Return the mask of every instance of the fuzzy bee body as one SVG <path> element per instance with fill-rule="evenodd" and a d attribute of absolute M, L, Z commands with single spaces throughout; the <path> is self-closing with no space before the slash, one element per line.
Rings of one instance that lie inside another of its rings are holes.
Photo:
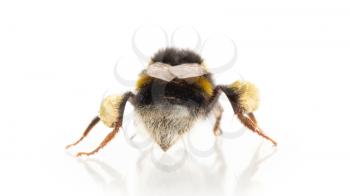
<path fill-rule="evenodd" d="M 143 123 L 150 135 L 154 140 L 164 151 L 168 150 L 170 146 L 174 144 L 183 134 L 190 130 L 193 124 L 196 119 L 191 113 L 187 107 L 181 105 L 157 104 L 156 105 L 152 105 L 140 107 L 135 110 L 137 117 L 136 119 L 140 119 L 139 123 Z"/>
<path fill-rule="evenodd" d="M 139 82 L 138 90 L 134 99 L 135 111 L 138 117 L 145 126 L 150 135 L 161 148 L 165 151 L 181 137 L 185 133 L 191 129 L 194 123 L 198 118 L 205 117 L 208 113 L 208 103 L 211 96 L 202 88 L 204 88 L 198 80 L 192 78 L 186 79 L 175 79 L 169 82 L 155 78 L 150 78 L 147 80 L 142 79 L 145 82 Z M 194 53 L 187 52 L 178 55 L 179 51 L 169 49 L 160 52 L 153 57 L 152 62 L 165 63 L 176 66 L 182 63 L 197 63 L 199 66 L 202 62 L 202 59 Z M 200 80 L 205 80 L 210 84 L 210 88 L 214 87 L 210 74 L 202 75 Z M 214 89 L 208 89 L 211 91 Z"/>
<path fill-rule="evenodd" d="M 150 135 L 159 146 L 165 151 L 169 149 L 182 135 L 190 130 L 197 119 L 206 117 L 209 113 L 214 113 L 216 117 L 216 122 L 213 129 L 215 135 L 220 134 L 220 122 L 222 110 L 219 105 L 218 99 L 222 91 L 227 96 L 235 113 L 240 121 L 249 129 L 275 144 L 276 142 L 263 133 L 261 129 L 257 126 L 256 120 L 252 112 L 258 108 L 259 102 L 259 97 L 258 92 L 254 85 L 248 82 L 241 81 L 237 81 L 229 85 L 215 85 L 200 56 L 193 51 L 170 48 L 166 48 L 155 54 L 147 68 L 140 73 L 140 76 L 136 84 L 136 93 L 128 92 L 122 95 L 116 96 L 109 96 L 102 102 L 99 116 L 94 119 L 85 131 L 82 137 L 76 142 L 67 146 L 69 147 L 77 144 L 85 137 L 96 123 L 100 120 L 106 125 L 114 129 L 94 151 L 87 153 L 79 153 L 78 156 L 83 155 L 90 155 L 95 153 L 109 142 L 116 134 L 122 125 L 124 108 L 127 101 L 131 102 L 135 109 L 136 119 L 144 125 Z"/>

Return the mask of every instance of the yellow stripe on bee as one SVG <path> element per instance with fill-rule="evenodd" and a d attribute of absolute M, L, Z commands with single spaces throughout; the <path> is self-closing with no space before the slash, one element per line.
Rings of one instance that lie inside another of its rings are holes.
<path fill-rule="evenodd" d="M 136 90 L 139 90 L 145 85 L 151 81 L 151 77 L 147 75 L 143 74 L 142 73 L 139 77 L 139 78 L 136 83 Z"/>
<path fill-rule="evenodd" d="M 207 79 L 203 77 L 197 77 L 195 82 L 204 92 L 210 96 L 212 95 L 213 91 L 213 84 Z M 136 90 L 139 90 L 153 79 L 149 76 L 145 74 L 141 74 L 139 78 L 136 83 Z"/>
<path fill-rule="evenodd" d="M 213 92 L 213 85 L 212 83 L 208 81 L 209 80 L 203 77 L 197 77 L 196 80 L 196 84 L 200 86 L 204 92 L 210 96 L 212 96 Z"/>

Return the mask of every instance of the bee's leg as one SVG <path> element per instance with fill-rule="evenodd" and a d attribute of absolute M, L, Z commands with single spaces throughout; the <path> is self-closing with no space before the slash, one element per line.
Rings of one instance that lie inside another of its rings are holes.
<path fill-rule="evenodd" d="M 215 109 L 218 104 L 218 100 L 221 94 L 222 90 L 222 86 L 216 86 L 214 89 L 212 94 L 208 101 L 207 110 L 207 112 L 209 112 Z"/>
<path fill-rule="evenodd" d="M 114 137 L 118 131 L 121 126 L 121 125 L 119 122 L 118 125 L 117 125 L 112 129 L 114 130 L 110 132 L 104 139 L 96 149 L 90 152 L 81 152 L 76 155 L 76 156 L 80 156 L 84 155 L 88 156 L 96 153 L 102 148 L 110 142 Z"/>
<path fill-rule="evenodd" d="M 241 96 L 240 94 L 235 92 L 232 88 L 227 87 L 229 86 L 224 86 L 218 85 L 220 86 L 216 86 L 213 92 L 213 96 L 210 98 L 209 107 L 213 107 L 212 104 L 216 104 L 217 101 L 220 94 L 220 92 L 224 92 L 228 98 L 234 111 L 238 118 L 244 126 L 256 133 L 262 137 L 270 141 L 275 145 L 277 145 L 277 143 L 272 139 L 265 134 L 264 134 L 262 130 L 258 127 L 256 119 L 253 113 L 251 112 L 247 113 L 247 117 L 242 109 L 241 103 L 239 103 L 239 97 Z"/>
<path fill-rule="evenodd" d="M 218 102 L 219 97 L 221 93 L 221 90 L 222 86 L 216 86 L 214 90 L 213 91 L 212 95 L 209 99 L 207 107 L 207 113 L 214 112 L 215 116 L 215 123 L 213 128 L 213 132 L 215 136 L 218 136 L 222 134 L 222 131 L 220 127 L 221 118 L 222 118 L 223 109 L 219 103 Z"/>
<path fill-rule="evenodd" d="M 215 122 L 213 129 L 213 132 L 215 136 L 218 136 L 222 134 L 222 131 L 220 127 L 221 117 L 222 119 L 223 108 L 219 105 L 217 105 L 217 108 L 215 112 L 214 111 L 216 119 Z"/>
<path fill-rule="evenodd" d="M 124 111 L 126 103 L 129 99 L 129 97 L 132 104 L 134 102 L 133 97 L 134 99 L 134 95 L 132 92 L 128 92 L 126 93 L 125 93 L 119 107 L 119 114 L 116 122 L 113 129 L 104 139 L 96 149 L 90 152 L 81 152 L 76 155 L 76 156 L 80 156 L 84 155 L 88 156 L 96 153 L 110 142 L 115 136 L 118 132 L 121 126 L 122 126 L 123 116 Z"/>
<path fill-rule="evenodd" d="M 253 113 L 248 113 L 248 117 L 256 124 L 257 124 L 257 121 Z"/>
<path fill-rule="evenodd" d="M 258 126 L 251 118 L 247 117 L 241 112 L 238 112 L 236 113 L 238 118 L 242 123 L 244 125 L 249 129 L 256 133 L 262 137 L 270 141 L 275 145 L 277 145 L 277 142 L 275 141 L 264 133 Z M 255 120 L 254 116 L 253 114 L 253 117 Z"/>
<path fill-rule="evenodd" d="M 66 150 L 67 149 L 78 144 L 79 143 L 87 136 L 90 131 L 100 120 L 100 119 L 97 115 L 90 123 L 86 129 L 85 130 L 83 134 L 80 139 L 73 143 L 66 146 Z"/>

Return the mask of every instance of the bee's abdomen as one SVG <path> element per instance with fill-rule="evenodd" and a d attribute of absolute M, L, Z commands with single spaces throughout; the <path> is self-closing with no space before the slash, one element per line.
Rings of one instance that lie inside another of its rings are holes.
<path fill-rule="evenodd" d="M 165 151 L 171 146 L 185 133 L 191 128 L 196 118 L 196 117 L 192 115 L 190 111 L 187 107 L 179 105 L 165 104 L 158 104 L 154 105 L 150 105 L 136 108 L 136 117 L 146 128 L 150 135 L 161 148 Z"/>

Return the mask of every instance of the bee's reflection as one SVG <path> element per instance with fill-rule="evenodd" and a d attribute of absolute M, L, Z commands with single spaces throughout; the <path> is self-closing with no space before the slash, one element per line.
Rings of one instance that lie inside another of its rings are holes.
<path fill-rule="evenodd" d="M 259 168 L 260 164 L 272 156 L 276 152 L 274 151 L 264 156 L 261 155 L 261 143 L 257 148 L 252 158 L 245 169 L 238 175 L 228 172 L 222 151 L 219 142 L 215 146 L 215 153 L 209 157 L 198 158 L 185 150 L 181 149 L 176 150 L 171 154 L 165 153 L 158 156 L 153 148 L 145 152 L 141 153 L 133 171 L 129 173 L 124 179 L 121 174 L 108 164 L 97 159 L 88 159 L 79 161 L 84 167 L 90 176 L 112 194 L 115 195 L 119 193 L 123 195 L 193 195 L 227 195 L 228 192 L 234 192 L 239 195 L 245 193 L 256 185 L 252 178 Z M 107 178 L 112 179 L 107 181 Z"/>
<path fill-rule="evenodd" d="M 96 159 L 88 159 L 84 160 L 78 159 L 79 161 L 84 167 L 87 172 L 91 177 L 94 181 L 103 186 L 104 190 L 105 190 L 112 193 L 111 195 L 115 195 L 115 193 L 120 193 L 120 195 L 127 195 L 126 187 L 125 185 L 125 181 L 123 178 L 122 174 L 120 173 L 111 166 L 108 164 L 100 160 Z M 107 180 L 110 179 L 112 180 Z"/>
<path fill-rule="evenodd" d="M 250 195 L 250 193 L 255 192 L 256 192 L 258 188 L 259 182 L 253 180 L 254 175 L 258 172 L 259 168 L 260 165 L 271 157 L 277 152 L 277 148 L 273 148 L 273 150 L 269 153 L 265 155 L 262 155 L 261 150 L 262 146 L 262 142 L 260 144 L 255 151 L 255 152 L 249 163 L 237 178 L 237 185 L 235 191 L 238 195 Z"/>

